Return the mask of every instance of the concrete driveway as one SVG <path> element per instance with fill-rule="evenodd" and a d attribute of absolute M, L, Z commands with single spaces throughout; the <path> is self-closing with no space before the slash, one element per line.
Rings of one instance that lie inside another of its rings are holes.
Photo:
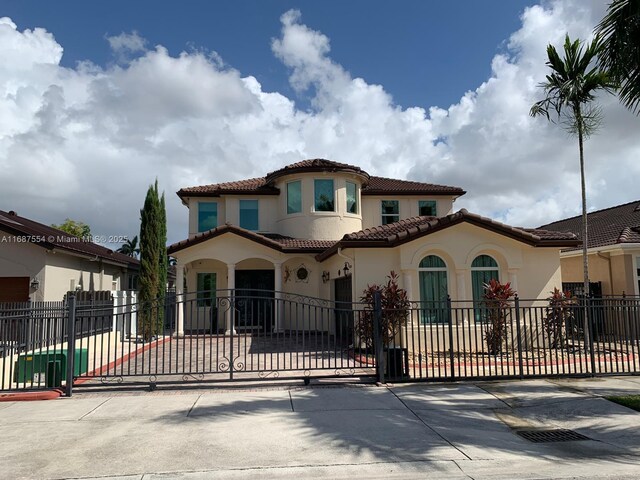
<path fill-rule="evenodd" d="M 640 377 L 617 377 L 604 379 L 556 380 L 374 386 L 298 386 L 242 389 L 236 386 L 231 389 L 121 393 L 77 393 L 73 398 L 34 402 L 0 403 L 0 478 L 125 478 L 129 479 L 346 478 L 448 478 L 452 479 L 635 478 L 640 477 L 640 413 L 604 400 L 602 395 L 640 393 Z M 569 429 L 586 436 L 588 440 L 544 443 L 534 443 L 519 436 L 517 430 Z"/>

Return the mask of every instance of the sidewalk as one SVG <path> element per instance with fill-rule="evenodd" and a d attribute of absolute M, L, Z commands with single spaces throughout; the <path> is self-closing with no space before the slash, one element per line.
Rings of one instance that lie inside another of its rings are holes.
<path fill-rule="evenodd" d="M 87 478 L 150 479 L 333 478 L 445 478 L 453 479 L 638 478 L 640 470 L 640 414 L 600 398 L 604 395 L 640 394 L 640 377 L 615 377 L 603 379 L 543 380 L 454 384 L 421 384 L 388 386 L 298 387 L 240 390 L 157 391 L 143 394 L 79 393 L 73 397 L 43 402 L 0 402 L 0 478 Z M 515 434 L 515 430 L 569 428 L 591 440 L 547 443 L 533 443 Z"/>

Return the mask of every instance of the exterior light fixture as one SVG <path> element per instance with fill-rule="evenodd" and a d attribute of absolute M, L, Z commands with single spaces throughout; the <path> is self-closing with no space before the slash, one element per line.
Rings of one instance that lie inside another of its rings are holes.
<path fill-rule="evenodd" d="M 328 271 L 323 271 L 322 274 L 322 279 L 323 283 L 327 283 L 330 279 L 330 272 Z"/>
<path fill-rule="evenodd" d="M 348 263 L 350 262 L 345 262 L 344 266 L 342 270 L 344 272 L 344 276 L 346 277 L 350 275 L 351 264 Z"/>
<path fill-rule="evenodd" d="M 30 288 L 35 291 L 37 291 L 39 288 L 40 284 L 39 280 L 35 277 L 34 278 L 30 284 Z"/>

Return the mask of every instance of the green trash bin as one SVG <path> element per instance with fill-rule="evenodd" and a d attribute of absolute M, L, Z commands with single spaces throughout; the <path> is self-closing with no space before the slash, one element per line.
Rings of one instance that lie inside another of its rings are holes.
<path fill-rule="evenodd" d="M 46 387 L 51 388 L 57 388 L 62 386 L 62 363 L 59 359 L 54 361 L 49 361 L 47 365 L 46 380 Z"/>
<path fill-rule="evenodd" d="M 14 382 L 19 383 L 32 384 L 45 383 L 40 380 L 40 375 L 46 375 L 49 362 L 60 362 L 61 366 L 61 377 L 66 379 L 67 354 L 67 350 L 49 349 L 20 355 L 15 363 L 14 374 Z M 76 348 L 74 358 L 74 376 L 78 376 L 88 371 L 88 349 L 84 348 Z"/>

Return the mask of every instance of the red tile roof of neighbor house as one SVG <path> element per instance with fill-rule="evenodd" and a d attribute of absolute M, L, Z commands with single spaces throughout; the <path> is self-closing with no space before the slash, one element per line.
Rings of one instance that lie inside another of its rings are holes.
<path fill-rule="evenodd" d="M 386 225 L 371 228 L 348 234 L 338 241 L 299 239 L 272 234 L 260 234 L 227 224 L 199 234 L 192 238 L 171 245 L 168 250 L 169 255 L 225 233 L 232 233 L 283 252 L 317 253 L 316 259 L 322 261 L 332 256 L 340 248 L 375 248 L 394 247 L 459 223 L 466 222 L 515 239 L 536 247 L 578 247 L 579 242 L 574 234 L 544 230 L 512 227 L 463 210 L 444 217 L 419 216 Z"/>
<path fill-rule="evenodd" d="M 232 195 L 278 195 L 280 190 L 273 186 L 273 182 L 280 177 L 297 173 L 322 172 L 345 172 L 360 176 L 363 181 L 362 195 L 451 195 L 460 196 L 466 193 L 463 188 L 419 182 L 371 176 L 359 167 L 323 159 L 309 159 L 289 165 L 268 174 L 264 177 L 200 186 L 182 188 L 177 193 L 180 198 L 192 196 L 219 196 L 223 194 Z"/>
<path fill-rule="evenodd" d="M 136 259 L 74 236 L 63 231 L 20 216 L 12 211 L 7 212 L 0 210 L 0 230 L 8 233 L 29 243 L 51 250 L 59 249 L 65 251 L 90 257 L 94 257 L 123 266 L 136 267 L 140 264 Z"/>
<path fill-rule="evenodd" d="M 640 199 L 628 203 L 592 212 L 587 214 L 588 236 L 588 248 L 593 248 L 619 244 L 640 243 Z M 580 239 L 582 234 L 582 216 L 580 215 L 548 224 L 539 228 L 555 231 L 574 232 Z"/>

